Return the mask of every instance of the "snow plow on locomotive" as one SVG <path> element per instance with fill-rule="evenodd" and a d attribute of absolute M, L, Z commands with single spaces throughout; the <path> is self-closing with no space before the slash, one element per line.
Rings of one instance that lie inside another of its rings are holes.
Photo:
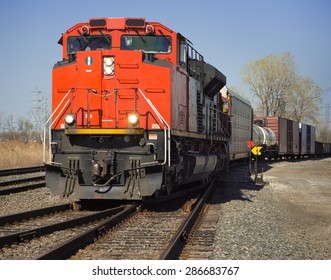
<path fill-rule="evenodd" d="M 185 37 L 156 22 L 147 22 L 142 18 L 99 18 L 75 25 L 65 32 L 59 42 L 63 49 L 63 58 L 53 67 L 52 106 L 52 114 L 45 126 L 44 143 L 44 160 L 46 168 L 46 184 L 55 195 L 80 199 L 125 199 L 140 200 L 163 192 L 169 193 L 176 187 L 196 180 L 207 180 L 214 172 L 227 167 L 229 156 L 230 124 L 228 111 L 224 110 L 230 101 L 228 97 L 219 93 L 226 83 L 226 77 L 217 69 L 203 60 L 203 56 L 196 51 Z"/>

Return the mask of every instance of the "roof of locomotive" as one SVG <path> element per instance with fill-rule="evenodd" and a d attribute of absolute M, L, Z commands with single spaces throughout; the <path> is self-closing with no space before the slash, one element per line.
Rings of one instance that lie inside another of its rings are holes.
<path fill-rule="evenodd" d="M 181 34 L 174 31 L 168 27 L 159 22 L 149 22 L 144 18 L 119 17 L 111 17 L 107 18 L 89 18 L 88 22 L 84 22 L 78 23 L 66 30 L 61 37 L 58 42 L 61 46 L 63 43 L 63 35 L 68 34 L 78 29 L 83 35 L 86 32 L 92 31 L 90 32 L 96 31 L 100 32 L 100 30 L 124 30 L 128 29 L 135 30 L 140 30 L 142 29 L 149 33 L 148 29 L 149 30 L 153 30 L 151 34 L 155 31 L 154 26 L 157 26 L 160 33 L 163 34 L 163 30 L 170 35 L 171 33 L 177 34 L 183 39 L 192 44 L 188 39 Z"/>
<path fill-rule="evenodd" d="M 102 29 L 113 30 L 138 29 L 145 29 L 151 25 L 156 25 L 165 29 L 172 34 L 176 32 L 165 26 L 159 22 L 149 22 L 144 18 L 117 17 L 110 17 L 108 18 L 89 18 L 88 22 L 84 22 L 78 23 L 68 29 L 65 33 L 69 33 L 79 27 L 83 26 L 87 26 L 91 30 L 98 30 Z"/>

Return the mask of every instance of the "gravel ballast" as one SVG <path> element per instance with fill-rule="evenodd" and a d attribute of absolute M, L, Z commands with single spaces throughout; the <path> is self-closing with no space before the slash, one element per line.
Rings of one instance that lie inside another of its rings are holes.
<path fill-rule="evenodd" d="M 247 168 L 238 167 L 229 174 L 219 179 L 219 184 L 225 187 L 219 213 L 218 229 L 215 239 L 215 247 L 212 259 L 251 259 L 255 260 L 276 259 L 282 260 L 325 259 L 331 259 L 331 167 L 331 158 L 289 162 L 285 161 L 268 164 L 263 164 L 264 170 L 264 181 L 268 183 L 263 186 L 252 183 L 244 183 L 250 180 Z"/>

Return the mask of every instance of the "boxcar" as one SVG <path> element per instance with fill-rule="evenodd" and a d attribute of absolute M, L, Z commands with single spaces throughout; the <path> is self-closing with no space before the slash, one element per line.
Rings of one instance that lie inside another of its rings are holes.
<path fill-rule="evenodd" d="M 299 123 L 285 118 L 268 116 L 270 117 L 255 117 L 255 122 L 258 121 L 262 125 L 270 129 L 275 133 L 276 137 L 276 141 L 278 148 L 278 155 L 288 156 L 289 155 L 299 155 Z"/>
<path fill-rule="evenodd" d="M 231 111 L 230 113 L 232 117 L 231 120 L 231 129 L 230 152 L 230 159 L 235 160 L 245 158 L 247 158 L 249 150 L 248 150 L 246 142 L 252 139 L 252 123 L 253 113 L 252 108 L 249 101 L 239 95 L 233 91 L 224 87 L 221 91 L 223 95 L 226 89 L 231 97 Z"/>
<path fill-rule="evenodd" d="M 303 155 L 311 155 L 315 154 L 315 127 L 312 126 L 307 124 L 301 123 L 299 123 L 299 129 L 300 149 L 300 154 Z"/>

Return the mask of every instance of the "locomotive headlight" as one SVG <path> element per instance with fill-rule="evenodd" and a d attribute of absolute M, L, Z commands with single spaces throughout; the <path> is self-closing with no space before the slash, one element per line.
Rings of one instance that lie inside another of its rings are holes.
<path fill-rule="evenodd" d="M 66 125 L 70 126 L 70 127 L 74 125 L 76 121 L 76 115 L 74 114 L 67 114 L 65 117 L 65 119 Z"/>
<path fill-rule="evenodd" d="M 135 126 L 139 123 L 139 115 L 135 113 L 132 113 L 128 114 L 128 121 L 130 125 Z"/>
<path fill-rule="evenodd" d="M 115 67 L 115 62 L 114 64 L 115 60 L 114 57 L 104 57 L 103 60 L 103 69 L 104 75 L 108 76 L 113 75 L 114 75 Z"/>

